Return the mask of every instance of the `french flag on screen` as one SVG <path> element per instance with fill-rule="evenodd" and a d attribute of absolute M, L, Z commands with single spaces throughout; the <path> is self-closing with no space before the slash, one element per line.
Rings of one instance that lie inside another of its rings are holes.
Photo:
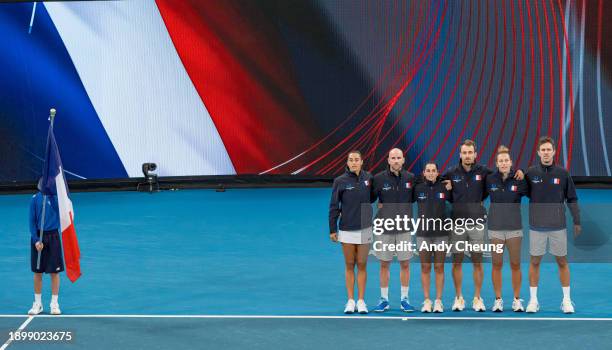
<path fill-rule="evenodd" d="M 55 195 L 58 201 L 61 237 L 67 277 L 74 283 L 81 276 L 80 263 L 80 251 L 74 225 L 74 213 L 72 203 L 69 197 L 69 191 L 65 179 L 59 152 L 51 124 L 49 128 L 46 149 L 46 157 L 43 172 L 41 192 L 45 195 Z"/>
<path fill-rule="evenodd" d="M 438 196 L 438 198 L 443 199 L 445 199 L 445 194 L 443 193 L 439 193 Z"/>
<path fill-rule="evenodd" d="M 558 184 L 556 185 L 560 184 L 560 178 L 554 178 L 553 180 L 553 184 Z"/>

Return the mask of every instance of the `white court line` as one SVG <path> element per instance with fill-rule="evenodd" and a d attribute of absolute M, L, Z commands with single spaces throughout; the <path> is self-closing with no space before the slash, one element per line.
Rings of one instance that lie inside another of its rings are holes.
<path fill-rule="evenodd" d="M 23 322 L 21 326 L 17 329 L 17 332 L 22 331 L 23 331 L 28 324 L 32 321 L 34 317 L 33 316 L 29 316 L 26 321 Z M 11 344 L 12 340 L 10 337 L 9 338 L 0 348 L 0 350 L 4 350 Z M 21 317 L 26 317 L 22 315 Z"/>
<path fill-rule="evenodd" d="M 37 315 L 36 318 L 141 318 L 145 319 L 149 318 L 168 319 L 342 319 L 365 320 L 496 320 L 519 321 L 612 321 L 612 318 L 547 317 L 532 317 L 528 316 L 522 317 L 442 317 L 433 316 L 429 317 L 421 316 L 357 316 L 359 315 L 346 316 L 289 315 L 154 315 L 134 314 L 130 315 L 114 314 L 83 314 L 81 315 Z M 8 318 L 25 317 L 24 315 L 0 315 L 0 318 Z M 30 322 L 30 318 L 23 324 L 26 325 Z"/>

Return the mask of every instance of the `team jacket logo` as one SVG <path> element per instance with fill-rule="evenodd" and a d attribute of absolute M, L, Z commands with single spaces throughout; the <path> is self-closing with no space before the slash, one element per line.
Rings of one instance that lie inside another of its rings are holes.
<path fill-rule="evenodd" d="M 407 182 L 405 185 L 406 190 L 407 189 L 411 189 L 412 187 L 411 182 Z"/>
<path fill-rule="evenodd" d="M 543 182 L 542 178 L 539 176 L 534 176 L 531 181 L 532 181 L 532 183 L 536 184 L 541 183 Z"/>
<path fill-rule="evenodd" d="M 349 184 L 347 186 L 346 184 L 345 190 L 353 190 L 355 187 L 353 185 Z"/>
<path fill-rule="evenodd" d="M 425 200 L 427 199 L 427 195 L 426 194 L 421 192 L 421 193 L 418 194 L 417 199 L 420 200 Z"/>
<path fill-rule="evenodd" d="M 455 182 L 461 182 L 462 180 L 461 176 L 456 175 L 452 177 L 452 181 Z"/>
<path fill-rule="evenodd" d="M 385 183 L 382 189 L 383 191 L 387 191 L 392 189 L 392 188 L 389 184 Z"/>
<path fill-rule="evenodd" d="M 553 178 L 553 184 L 557 184 L 556 185 L 560 184 L 560 178 Z"/>
<path fill-rule="evenodd" d="M 490 189 L 492 191 L 497 191 L 498 189 L 497 185 L 495 184 L 491 184 Z"/>
<path fill-rule="evenodd" d="M 474 179 L 476 180 L 474 181 L 480 181 L 482 180 L 482 176 L 480 174 L 476 174 Z"/>

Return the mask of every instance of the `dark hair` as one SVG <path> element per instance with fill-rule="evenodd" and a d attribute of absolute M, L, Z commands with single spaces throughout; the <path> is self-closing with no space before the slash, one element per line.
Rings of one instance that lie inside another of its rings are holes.
<path fill-rule="evenodd" d="M 540 147 L 540 146 L 546 143 L 550 143 L 552 146 L 554 150 L 555 146 L 555 141 L 549 136 L 543 136 L 539 138 L 538 143 L 538 151 Z"/>
<path fill-rule="evenodd" d="M 348 158 L 348 155 L 353 154 L 359 154 L 359 155 L 361 159 L 362 155 L 360 151 L 358 150 L 351 150 L 353 151 L 349 151 L 347 155 Z"/>
<path fill-rule="evenodd" d="M 423 170 L 424 171 L 426 167 L 426 166 L 431 164 L 435 166 L 437 171 L 439 169 L 438 165 L 434 160 L 430 160 L 426 162 L 424 167 Z"/>
<path fill-rule="evenodd" d="M 465 139 L 461 145 L 462 146 L 472 146 L 476 151 L 476 144 L 473 140 L 469 139 Z"/>

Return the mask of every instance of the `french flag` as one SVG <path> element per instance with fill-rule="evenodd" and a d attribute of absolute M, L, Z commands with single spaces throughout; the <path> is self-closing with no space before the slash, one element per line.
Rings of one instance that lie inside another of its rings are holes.
<path fill-rule="evenodd" d="M 516 192 L 518 189 L 519 188 L 515 185 L 512 185 L 510 189 L 511 191 Z"/>
<path fill-rule="evenodd" d="M 439 193 L 438 196 L 440 199 L 445 199 L 445 194 L 443 193 Z"/>
<path fill-rule="evenodd" d="M 81 276 L 80 263 L 80 251 L 74 224 L 74 213 L 72 203 L 69 197 L 69 191 L 65 179 L 59 152 L 53 131 L 53 122 L 51 122 L 48 133 L 45 162 L 43 170 L 42 185 L 41 192 L 45 195 L 55 195 L 58 201 L 61 237 L 67 277 L 74 283 Z"/>
<path fill-rule="evenodd" d="M 482 176 L 480 174 L 476 174 L 478 175 L 475 175 L 475 179 L 476 181 L 480 181 L 482 180 Z"/>
<path fill-rule="evenodd" d="M 553 180 L 553 184 L 558 184 L 556 185 L 560 184 L 560 178 L 554 178 Z"/>
<path fill-rule="evenodd" d="M 408 189 L 411 189 L 412 188 L 411 183 L 412 182 L 407 182 L 405 186 L 407 190 Z"/>

